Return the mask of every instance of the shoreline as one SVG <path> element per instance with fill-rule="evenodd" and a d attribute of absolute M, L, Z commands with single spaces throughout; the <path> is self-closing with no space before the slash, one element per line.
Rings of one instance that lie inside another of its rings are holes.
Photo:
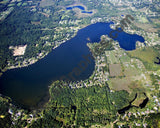
<path fill-rule="evenodd" d="M 38 57 L 33 59 L 32 58 L 27 59 L 31 61 L 28 61 L 29 62 L 29 64 L 22 64 L 22 65 L 17 65 L 17 66 L 6 66 L 5 69 L 2 70 L 2 74 L 0 74 L 0 78 L 4 72 L 6 72 L 7 70 L 16 69 L 16 68 L 23 68 L 23 67 L 27 67 L 37 62 L 38 61 L 44 58 L 44 57 L 46 57 L 49 53 L 52 52 L 54 49 L 58 48 L 61 44 L 65 43 L 69 39 L 62 41 L 63 42 L 58 45 L 52 48 L 52 50 L 49 52 L 46 53 L 46 54 L 43 54 L 42 56 L 40 56 L 41 53 L 37 56 Z M 22 63 L 24 63 L 24 61 Z M 3 71 L 3 70 L 5 70 Z M 73 38 L 73 37 L 72 38 Z M 30 59 L 31 59 L 31 60 Z M 1 72 L 0 72 L 1 73 Z"/>
<path fill-rule="evenodd" d="M 40 99 L 39 103 L 38 101 L 36 105 L 32 107 L 32 106 L 28 108 L 30 108 L 37 109 L 38 107 L 38 109 L 41 108 L 45 107 L 45 104 L 47 104 L 50 98 L 49 89 L 50 84 L 49 86 L 48 84 L 48 88 L 44 97 L 41 98 L 43 99 Z M 28 65 L 23 65 L 15 67 L 9 68 L 10 67 L 6 68 L 6 70 L 4 72 L 8 70 L 9 69 L 14 69 L 19 68 L 26 67 L 37 62 L 39 60 L 43 58 L 49 54 L 50 52 L 47 53 L 42 56 L 40 57 L 42 58 L 37 59 Z M 86 25 L 81 26 L 81 28 L 76 32 L 75 33 L 71 39 L 75 37 L 76 36 L 78 31 L 92 24 L 88 24 Z M 58 47 L 62 44 L 66 42 L 68 40 L 63 40 L 60 45 L 58 45 L 53 48 L 52 47 L 51 53 L 52 51 L 52 50 L 56 49 Z M 92 52 L 90 51 L 92 56 L 93 56 Z M 91 77 L 93 74 L 92 72 Z M 95 24 L 94 22 L 93 24 Z M 23 109 L 23 106 L 22 107 Z"/>
<path fill-rule="evenodd" d="M 27 67 L 33 64 L 42 59 L 55 49 L 57 48 L 62 44 L 71 39 L 66 39 L 66 40 L 61 41 L 60 44 L 52 48 L 53 49 L 49 52 L 48 52 L 45 54 L 41 56 L 40 55 L 38 59 L 38 56 L 28 64 L 26 66 L 25 64 L 16 66 L 6 66 L 5 69 L 2 70 L 2 74 L 8 70 L 19 68 Z M 76 36 L 78 31 L 92 24 L 94 24 L 96 23 L 93 23 L 85 25 L 82 25 L 81 29 L 80 27 L 79 30 L 76 31 L 74 35 L 73 33 L 73 36 L 70 38 L 72 39 L 73 38 Z M 0 78 L 2 76 L 0 73 Z M 30 57 L 28 60 L 31 59 Z M 24 62 L 23 60 L 22 64 Z"/>
<path fill-rule="evenodd" d="M 29 64 L 25 65 L 26 64 L 14 66 L 7 66 L 2 70 L 1 70 L 0 74 L 0 78 L 3 74 L 4 73 L 9 70 L 14 69 L 20 68 L 27 67 L 33 64 L 47 56 L 47 55 L 55 49 L 59 47 L 60 45 L 73 38 L 77 35 L 77 32 L 81 29 L 85 28 L 86 27 L 90 25 L 88 24 L 86 25 L 84 27 L 84 25 L 76 31 L 70 39 L 63 40 L 59 42 L 60 44 L 52 48 L 52 50 L 41 56 L 36 56 L 38 57 L 33 60 L 31 60 Z M 13 101 L 10 103 L 17 107 L 21 107 L 19 108 L 24 109 L 37 110 L 45 108 L 45 106 L 48 102 L 50 100 L 50 96 L 49 89 L 50 85 L 48 85 L 48 88 L 44 96 L 44 97 L 41 98 L 39 102 L 36 102 L 38 103 L 34 106 L 26 107 L 25 109 L 25 106 L 21 105 L 15 105 Z M 12 99 L 10 96 L 9 98 L 12 100 Z M 22 64 L 24 62 L 23 60 Z"/>

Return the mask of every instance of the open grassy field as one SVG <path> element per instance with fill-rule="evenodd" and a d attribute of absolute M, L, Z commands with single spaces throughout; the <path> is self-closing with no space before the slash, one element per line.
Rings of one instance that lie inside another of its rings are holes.
<path fill-rule="evenodd" d="M 138 49 L 131 51 L 126 52 L 132 57 L 135 57 L 145 62 L 152 63 L 154 63 L 155 59 L 158 55 L 158 54 L 153 48 L 147 47 L 149 48 L 144 48 Z"/>
<path fill-rule="evenodd" d="M 130 65 L 127 67 L 125 67 L 124 72 L 125 76 L 135 76 L 139 74 L 138 70 L 134 67 L 131 67 Z"/>
<path fill-rule="evenodd" d="M 147 23 L 140 23 L 134 22 L 134 25 L 142 29 L 147 32 L 158 32 L 159 29 L 157 28 L 155 28 L 155 26 L 151 24 Z"/>
<path fill-rule="evenodd" d="M 143 101 L 146 97 L 144 94 L 145 93 L 137 93 L 137 97 L 132 103 L 132 105 L 139 106 Z"/>
<path fill-rule="evenodd" d="M 142 93 L 147 91 L 147 89 L 142 85 L 144 84 L 143 81 L 139 80 L 135 80 L 131 77 L 126 77 L 124 78 L 112 78 L 110 79 L 110 83 L 109 85 L 110 89 L 115 91 L 126 90 L 129 94 L 130 92 L 130 95 L 137 93 Z"/>
<path fill-rule="evenodd" d="M 130 62 L 130 57 L 129 59 L 128 55 L 122 55 L 120 58 L 120 60 L 122 63 L 126 62 Z"/>
<path fill-rule="evenodd" d="M 129 86 L 131 83 L 131 79 L 128 77 L 122 79 L 120 78 L 113 78 L 109 79 L 111 80 L 111 87 L 110 85 L 111 90 L 120 91 L 121 90 L 125 90 L 130 93 L 131 93 L 131 91 L 129 87 Z"/>
<path fill-rule="evenodd" d="M 117 51 L 106 51 L 105 54 L 110 56 L 107 57 L 107 60 L 109 64 L 113 64 L 120 63 L 119 58 L 115 55 Z"/>

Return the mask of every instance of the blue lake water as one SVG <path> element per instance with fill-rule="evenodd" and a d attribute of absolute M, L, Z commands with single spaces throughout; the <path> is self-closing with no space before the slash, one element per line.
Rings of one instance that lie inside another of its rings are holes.
<path fill-rule="evenodd" d="M 110 27 L 110 23 L 97 23 L 88 26 L 78 31 L 77 35 L 73 38 L 60 45 L 59 47 L 55 49 L 45 57 L 34 64 L 31 65 L 27 67 L 9 70 L 4 73 L 0 79 L 0 93 L 7 96 L 11 97 L 15 102 L 16 104 L 23 105 L 26 107 L 30 107 L 37 106 L 37 104 L 41 101 L 48 91 L 48 86 L 54 81 L 58 79 L 60 79 L 61 76 L 66 75 L 72 71 L 74 67 L 78 67 L 78 65 L 80 61 L 84 61 L 83 55 L 86 55 L 91 54 L 86 44 L 90 41 L 87 40 L 89 37 L 91 42 L 99 42 L 102 35 L 109 35 L 110 32 L 113 31 Z M 118 37 L 113 40 L 117 40 L 122 48 L 126 50 L 131 50 L 135 49 L 136 40 L 137 41 L 144 42 L 144 38 L 138 35 L 134 34 L 135 35 L 128 34 L 124 32 L 118 33 Z M 82 80 L 86 79 L 91 75 L 94 70 L 95 63 L 93 59 L 91 59 L 91 63 L 89 63 L 87 67 L 80 75 L 76 77 L 76 80 Z"/>
<path fill-rule="evenodd" d="M 86 9 L 82 6 L 70 6 L 72 7 L 68 7 L 65 9 L 70 10 L 76 8 L 78 8 L 82 10 L 84 10 Z"/>
<path fill-rule="evenodd" d="M 92 14 L 94 12 L 90 11 L 85 11 L 85 8 L 84 7 L 79 5 L 80 6 L 73 6 L 65 8 L 68 10 L 71 10 L 75 8 L 79 8 L 81 11 L 82 9 L 81 13 L 85 13 Z"/>

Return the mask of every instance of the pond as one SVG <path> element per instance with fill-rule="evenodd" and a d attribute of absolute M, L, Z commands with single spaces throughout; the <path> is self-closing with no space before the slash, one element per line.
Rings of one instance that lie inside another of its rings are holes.
<path fill-rule="evenodd" d="M 86 11 L 84 7 L 79 5 L 77 6 L 71 6 L 66 8 L 66 10 L 71 10 L 75 8 L 77 8 L 81 10 L 82 10 L 81 13 L 85 13 L 92 14 L 94 12 L 90 11 Z"/>

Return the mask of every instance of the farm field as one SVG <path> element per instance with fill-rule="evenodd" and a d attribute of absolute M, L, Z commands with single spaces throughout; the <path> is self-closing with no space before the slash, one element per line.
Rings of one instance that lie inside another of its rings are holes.
<path fill-rule="evenodd" d="M 158 56 L 158 54 L 153 48 L 147 47 L 149 48 L 144 48 L 138 49 L 131 51 L 126 52 L 132 57 L 134 57 L 146 62 L 151 63 L 153 63 L 155 59 L 156 56 Z"/>

